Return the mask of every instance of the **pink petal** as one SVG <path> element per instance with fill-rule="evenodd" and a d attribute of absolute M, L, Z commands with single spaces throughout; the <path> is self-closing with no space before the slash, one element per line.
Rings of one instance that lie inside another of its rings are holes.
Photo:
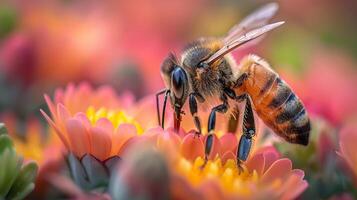
<path fill-rule="evenodd" d="M 256 154 L 249 159 L 246 163 L 246 165 L 249 171 L 252 172 L 254 171 L 252 170 L 256 170 L 258 174 L 259 175 L 261 176 L 263 174 L 265 166 L 265 158 L 263 154 L 264 153 L 258 153 L 260 154 Z"/>
<path fill-rule="evenodd" d="M 157 143 L 157 147 L 165 153 L 170 159 L 174 159 L 175 155 L 176 157 L 178 152 L 179 152 L 179 148 L 181 143 L 181 138 L 175 133 L 166 131 L 162 134 L 158 134 Z"/>
<path fill-rule="evenodd" d="M 283 194 L 281 198 L 282 199 L 295 199 L 308 187 L 308 183 L 304 180 L 301 180 L 300 177 L 296 176 L 297 175 L 292 174 L 288 179 L 284 181 L 283 189 L 282 187 L 281 189 L 283 190 Z"/>
<path fill-rule="evenodd" d="M 44 98 L 46 103 L 51 113 L 51 114 L 55 121 L 56 121 L 57 115 L 56 109 L 53 103 L 50 98 L 46 93 L 44 96 Z"/>
<path fill-rule="evenodd" d="M 225 152 L 229 152 L 230 151 L 232 152 L 236 152 L 236 148 L 237 150 L 238 143 L 237 139 L 235 135 L 231 133 L 228 133 L 224 135 L 220 138 L 221 147 L 220 151 L 223 156 Z"/>
<path fill-rule="evenodd" d="M 116 155 L 122 147 L 124 143 L 128 141 L 131 138 L 137 135 L 137 131 L 135 126 L 130 124 L 120 124 L 115 132 L 113 136 L 113 143 L 111 155 Z"/>
<path fill-rule="evenodd" d="M 61 123 L 64 123 L 67 119 L 71 117 L 70 113 L 69 112 L 66 107 L 65 108 L 63 104 L 57 104 L 57 111 L 58 117 Z"/>
<path fill-rule="evenodd" d="M 74 153 L 76 156 L 81 157 L 85 154 L 90 152 L 90 140 L 87 132 L 84 126 L 79 120 L 72 118 L 71 118 L 66 121 L 66 127 L 71 147 L 71 149 Z"/>
<path fill-rule="evenodd" d="M 195 160 L 198 157 L 204 157 L 204 145 L 202 141 L 201 137 L 198 137 L 194 134 L 188 134 L 185 138 L 184 136 L 180 149 L 181 154 L 187 159 L 191 160 Z"/>
<path fill-rule="evenodd" d="M 261 153 L 263 153 L 265 160 L 265 164 L 264 171 L 266 171 L 278 158 L 279 160 L 280 155 L 279 154 L 275 148 L 271 146 L 267 147 L 261 148 L 256 152 L 255 152 L 256 154 Z"/>
<path fill-rule="evenodd" d="M 148 143 L 148 138 L 144 137 L 135 136 L 130 138 L 121 146 L 121 147 L 117 153 L 118 156 L 122 156 L 124 155 L 131 150 L 130 148 L 134 146 L 135 147 L 142 145 L 150 145 L 149 141 Z"/>
<path fill-rule="evenodd" d="M 149 129 L 144 132 L 143 136 L 153 136 L 157 134 L 163 134 L 164 130 L 159 126 L 155 126 L 157 127 L 151 128 Z"/>
<path fill-rule="evenodd" d="M 84 113 L 80 112 L 78 113 L 76 113 L 74 117 L 75 118 L 81 121 L 84 126 L 85 126 L 88 131 L 91 126 L 91 124 L 88 118 Z"/>
<path fill-rule="evenodd" d="M 101 118 L 99 119 L 98 119 L 95 126 L 98 127 L 100 127 L 106 130 L 107 132 L 112 133 L 114 130 L 113 124 L 106 118 Z"/>
<path fill-rule="evenodd" d="M 357 162 L 357 154 L 356 152 L 357 148 L 355 142 L 356 140 L 357 142 L 357 125 L 355 124 L 349 124 L 342 129 L 340 133 L 340 150 L 343 157 L 347 162 L 352 170 L 354 170 L 354 173 L 357 174 L 357 166 L 356 168 Z"/>
<path fill-rule="evenodd" d="M 276 161 L 269 167 L 263 175 L 261 180 L 263 184 L 264 183 L 266 183 L 276 180 L 274 179 L 278 179 L 286 177 L 292 169 L 292 164 L 290 160 L 285 158 L 284 158 Z"/>
<path fill-rule="evenodd" d="M 70 149 L 70 146 L 68 142 L 67 141 L 66 137 L 59 129 L 56 125 L 46 113 L 41 109 L 40 111 L 45 118 L 47 122 L 51 125 L 52 129 L 53 127 L 55 131 L 67 149 Z"/>
<path fill-rule="evenodd" d="M 298 177 L 302 180 L 304 178 L 305 174 L 303 170 L 298 169 L 294 169 L 293 168 L 292 173 Z"/>
<path fill-rule="evenodd" d="M 111 139 L 111 133 L 107 132 L 105 129 L 98 127 L 93 127 L 90 129 L 91 143 L 91 154 L 95 157 L 102 161 L 106 159 L 110 156 L 112 146 Z"/>

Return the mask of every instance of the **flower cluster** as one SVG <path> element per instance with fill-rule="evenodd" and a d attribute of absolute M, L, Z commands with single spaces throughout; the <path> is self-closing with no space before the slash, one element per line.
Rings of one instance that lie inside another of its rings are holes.
<path fill-rule="evenodd" d="M 188 191 L 172 187 L 170 194 L 174 197 L 179 197 L 183 195 L 189 195 L 189 191 L 203 198 L 208 199 L 207 193 L 219 198 L 239 197 L 257 199 L 269 194 L 273 199 L 293 199 L 306 189 L 308 183 L 303 180 L 304 172 L 293 168 L 290 159 L 280 158 L 279 154 L 272 148 L 262 148 L 256 147 L 254 154 L 248 161 L 239 168 L 236 163 L 237 135 L 230 133 L 223 134 L 224 130 L 219 130 L 220 134 L 214 137 L 213 148 L 209 156 L 209 161 L 203 166 L 205 135 L 198 136 L 193 132 L 187 132 L 182 129 L 178 134 L 171 128 L 164 130 L 160 127 L 149 126 L 141 118 L 145 119 L 147 115 L 155 116 L 155 112 L 148 113 L 154 106 L 152 99 L 145 99 L 135 105 L 129 96 L 119 97 L 108 87 L 93 89 L 84 82 L 78 86 L 70 85 L 64 90 L 60 89 L 56 91 L 52 101 L 46 94 L 45 98 L 51 114 L 52 118 L 42 111 L 47 120 L 54 129 L 66 148 L 81 160 L 87 155 L 91 155 L 96 159 L 103 162 L 115 156 L 119 156 L 124 164 L 127 158 L 124 153 L 137 144 L 152 144 L 162 155 L 168 163 L 172 185 L 183 184 Z M 217 189 L 208 193 L 212 186 Z"/>

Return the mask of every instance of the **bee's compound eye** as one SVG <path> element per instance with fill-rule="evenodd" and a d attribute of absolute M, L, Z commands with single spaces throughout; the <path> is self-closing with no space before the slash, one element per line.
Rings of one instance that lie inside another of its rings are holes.
<path fill-rule="evenodd" d="M 188 81 L 184 70 L 180 67 L 176 67 L 173 71 L 171 77 L 171 81 L 172 89 L 176 98 L 182 99 L 184 94 L 185 87 Z"/>

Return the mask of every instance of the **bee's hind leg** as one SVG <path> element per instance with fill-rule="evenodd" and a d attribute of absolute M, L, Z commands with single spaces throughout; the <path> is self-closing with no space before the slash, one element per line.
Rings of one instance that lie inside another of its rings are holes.
<path fill-rule="evenodd" d="M 201 124 L 200 119 L 197 113 L 198 113 L 197 103 L 196 99 L 198 99 L 201 103 L 205 100 L 204 99 L 200 94 L 196 93 L 191 93 L 189 96 L 189 104 L 190 112 L 194 120 L 194 123 L 196 127 L 198 132 L 196 133 L 198 137 L 199 136 L 200 136 L 202 132 L 201 131 Z"/>
<path fill-rule="evenodd" d="M 223 104 L 217 106 L 213 108 L 212 108 L 211 112 L 209 116 L 208 123 L 208 134 L 205 145 L 205 154 L 204 163 L 202 167 L 203 168 L 206 164 L 208 160 L 208 158 L 211 152 L 213 145 L 213 136 L 215 128 L 216 120 L 216 112 L 225 113 L 227 112 L 228 108 L 228 100 L 226 95 L 224 93 L 221 97 L 221 99 L 223 102 Z"/>
<path fill-rule="evenodd" d="M 241 165 L 241 164 L 246 161 L 248 157 L 253 145 L 254 137 L 256 134 L 256 130 L 255 126 L 254 115 L 251 100 L 249 96 L 250 95 L 246 95 L 246 102 L 244 111 L 243 116 L 243 133 L 240 139 L 237 150 L 237 161 L 238 169 L 239 169 L 241 173 L 243 169 Z"/>

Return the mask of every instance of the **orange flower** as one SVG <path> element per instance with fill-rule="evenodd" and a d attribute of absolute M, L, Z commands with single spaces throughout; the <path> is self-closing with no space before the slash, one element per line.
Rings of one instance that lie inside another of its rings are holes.
<path fill-rule="evenodd" d="M 131 147 L 151 144 L 162 153 L 169 166 L 170 175 L 172 178 L 170 184 L 170 193 L 173 199 L 223 199 L 237 198 L 256 199 L 263 198 L 268 195 L 273 199 L 292 199 L 298 196 L 307 186 L 307 182 L 303 180 L 304 172 L 300 170 L 292 169 L 292 162 L 288 159 L 280 159 L 278 153 L 272 148 L 255 148 L 251 157 L 246 163 L 242 165 L 243 170 L 239 170 L 235 161 L 238 141 L 237 135 L 230 133 L 226 133 L 222 127 L 217 126 L 217 134 L 214 138 L 212 151 L 209 156 L 209 160 L 203 168 L 204 147 L 206 130 L 200 138 L 193 132 L 187 132 L 184 130 L 195 127 L 187 120 L 191 118 L 184 119 L 182 124 L 184 128 L 178 134 L 169 126 L 172 122 L 172 112 L 168 111 L 167 123 L 169 127 L 165 130 L 157 126 L 154 97 L 146 98 L 135 104 L 127 96 L 117 97 L 111 88 L 106 87 L 95 90 L 86 84 L 82 84 L 77 87 L 70 85 L 64 90 L 59 89 L 55 93 L 54 101 L 45 96 L 49 108 L 52 115 L 52 120 L 47 114 L 41 111 L 67 148 L 80 158 L 86 154 L 90 154 L 102 161 L 116 155 L 122 156 L 124 163 L 126 159 L 124 152 Z M 202 118 L 207 115 L 202 111 Z"/>
<path fill-rule="evenodd" d="M 87 83 L 83 83 L 76 88 L 72 83 L 64 90 L 58 89 L 55 93 L 55 98 L 54 102 L 45 94 L 45 99 L 52 115 L 52 120 L 44 111 L 40 110 L 46 119 L 55 130 L 57 134 L 67 149 L 73 152 L 79 158 L 86 154 L 91 154 L 100 160 L 104 160 L 110 157 L 118 154 L 121 147 L 127 140 L 136 135 L 142 133 L 142 129 L 138 123 L 132 118 L 126 115 L 121 107 L 126 105 L 125 101 L 120 102 L 112 89 L 107 87 L 102 87 L 94 91 Z M 128 97 L 122 97 L 123 100 Z"/>
<path fill-rule="evenodd" d="M 212 152 L 206 165 L 202 168 L 204 161 L 204 144 L 205 136 L 201 137 L 197 137 L 194 133 L 183 133 L 177 134 L 170 130 L 156 129 L 156 142 L 157 148 L 163 152 L 168 161 L 172 176 L 171 191 L 174 199 L 234 199 L 238 198 L 249 199 L 262 199 L 269 195 L 269 199 L 295 199 L 307 188 L 308 184 L 304 179 L 304 171 L 297 169 L 292 169 L 292 164 L 290 160 L 286 158 L 279 158 L 280 156 L 273 147 L 258 148 L 246 163 L 242 165 L 243 171 L 240 172 L 235 161 L 238 141 L 236 135 L 228 133 L 220 137 L 215 137 Z"/>

